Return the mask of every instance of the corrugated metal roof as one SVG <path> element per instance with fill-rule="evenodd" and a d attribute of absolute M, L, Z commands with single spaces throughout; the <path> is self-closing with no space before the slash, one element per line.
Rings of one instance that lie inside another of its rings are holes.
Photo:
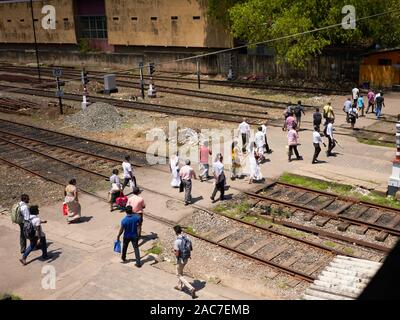
<path fill-rule="evenodd" d="M 359 296 L 382 265 L 382 263 L 376 262 L 344 256 L 337 256 L 332 261 L 321 273 L 311 286 L 306 291 L 303 297 L 303 300 L 355 300 Z"/>

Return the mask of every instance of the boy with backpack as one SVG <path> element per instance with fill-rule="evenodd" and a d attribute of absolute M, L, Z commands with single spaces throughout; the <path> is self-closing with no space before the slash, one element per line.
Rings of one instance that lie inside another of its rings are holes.
<path fill-rule="evenodd" d="M 14 204 L 11 210 L 11 218 L 12 222 L 19 225 L 20 229 L 20 251 L 22 255 L 25 252 L 26 248 L 26 238 L 23 231 L 24 225 L 24 221 L 29 219 L 30 214 L 28 205 L 29 201 L 29 196 L 25 194 L 21 194 L 21 201 L 18 203 Z"/>
<path fill-rule="evenodd" d="M 44 233 L 40 224 L 47 223 L 47 221 L 43 221 L 38 217 L 39 213 L 38 206 L 30 206 L 30 215 L 28 219 L 24 221 L 24 225 L 23 229 L 25 237 L 30 240 L 30 244 L 28 248 L 24 252 L 20 261 L 24 265 L 26 265 L 26 259 L 30 253 L 36 246 L 40 238 L 40 242 L 42 253 L 42 259 L 48 259 L 46 238 Z"/>
<path fill-rule="evenodd" d="M 178 285 L 174 287 L 177 290 L 182 291 L 184 286 L 189 289 L 190 292 L 193 299 L 197 298 L 196 297 L 196 291 L 194 287 L 184 278 L 183 273 L 184 268 L 191 257 L 192 243 L 190 239 L 186 235 L 182 234 L 182 229 L 178 224 L 173 228 L 177 237 L 174 243 L 174 251 L 177 261 L 177 268 L 176 266 L 178 281 Z"/>

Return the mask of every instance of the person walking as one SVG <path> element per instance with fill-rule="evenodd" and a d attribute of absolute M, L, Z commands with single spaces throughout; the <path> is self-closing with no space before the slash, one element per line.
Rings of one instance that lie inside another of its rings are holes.
<path fill-rule="evenodd" d="M 109 198 L 110 200 L 110 211 L 112 211 L 114 210 L 114 206 L 117 198 L 120 197 L 121 193 L 121 188 L 122 188 L 118 174 L 119 173 L 118 169 L 113 169 L 112 174 L 109 180 L 110 180 L 111 188 L 109 192 L 110 196 Z"/>
<path fill-rule="evenodd" d="M 355 125 L 357 117 L 358 119 L 358 114 L 357 109 L 354 105 L 349 109 L 348 114 L 348 118 L 351 125 L 351 127 L 354 131 L 354 127 Z"/>
<path fill-rule="evenodd" d="M 298 130 L 300 130 L 301 124 L 301 120 L 302 114 L 305 115 L 304 107 L 302 105 L 300 99 L 294 109 L 294 114 L 296 118 L 297 126 Z"/>
<path fill-rule="evenodd" d="M 211 150 L 208 146 L 208 142 L 206 140 L 201 147 L 199 151 L 200 163 L 200 171 L 201 171 L 199 176 L 201 182 L 206 181 L 209 179 L 209 156 L 213 154 Z"/>
<path fill-rule="evenodd" d="M 179 161 L 180 161 L 179 157 L 179 153 L 178 152 L 170 157 L 170 169 L 172 176 L 172 180 L 170 184 L 173 188 L 179 188 L 181 181 L 179 174 Z"/>
<path fill-rule="evenodd" d="M 320 112 L 318 107 L 317 107 L 315 112 L 313 114 L 313 127 L 317 127 L 318 128 L 318 132 L 320 132 L 320 127 L 322 120 L 322 116 Z"/>
<path fill-rule="evenodd" d="M 333 126 L 334 120 L 330 120 L 327 126 L 326 133 L 327 133 L 326 135 L 328 138 L 328 145 L 327 156 L 334 156 L 334 154 L 332 152 L 336 145 L 335 140 L 333 134 Z"/>
<path fill-rule="evenodd" d="M 214 189 L 210 198 L 213 202 L 214 204 L 216 194 L 219 190 L 220 194 L 220 201 L 224 201 L 225 186 L 226 182 L 226 178 L 224 172 L 223 157 L 221 153 L 217 154 L 216 160 L 213 165 L 213 169 L 215 182 Z"/>
<path fill-rule="evenodd" d="M 40 239 L 40 246 L 42 253 L 42 259 L 44 260 L 49 258 L 47 251 L 47 244 L 45 234 L 42 229 L 41 225 L 47 223 L 47 221 L 42 221 L 39 217 L 39 210 L 38 206 L 34 205 L 29 208 L 30 214 L 28 220 L 24 222 L 26 224 L 24 228 L 25 233 L 25 237 L 30 240 L 30 244 L 21 257 L 20 261 L 23 265 L 27 264 L 26 260 L 31 252 L 37 245 Z"/>
<path fill-rule="evenodd" d="M 194 287 L 185 279 L 183 274 L 185 266 L 187 265 L 188 261 L 191 257 L 191 252 L 193 249 L 191 240 L 186 236 L 188 235 L 183 234 L 182 229 L 178 224 L 173 228 L 177 237 L 174 243 L 174 247 L 173 245 L 174 252 L 176 259 L 177 264 L 176 265 L 176 272 L 178 279 L 178 285 L 173 288 L 179 291 L 183 291 L 184 287 L 188 289 L 190 293 L 192 298 L 195 299 L 196 297 L 196 291 Z"/>
<path fill-rule="evenodd" d="M 232 163 L 231 174 L 231 180 L 234 180 L 239 177 L 238 171 L 240 170 L 241 166 L 240 149 L 239 149 L 237 141 L 234 141 L 231 146 Z"/>
<path fill-rule="evenodd" d="M 131 160 L 129 155 L 125 156 L 125 161 L 123 161 L 122 166 L 123 170 L 124 180 L 122 187 L 122 193 L 128 184 L 129 183 L 132 188 L 137 186 L 136 178 L 133 172 L 132 166 L 130 162 L 130 160 Z"/>
<path fill-rule="evenodd" d="M 117 241 L 120 242 L 120 238 L 123 233 L 123 244 L 121 258 L 123 262 L 126 262 L 126 255 L 129 243 L 132 243 L 134 250 L 136 263 L 136 267 L 140 268 L 141 266 L 140 253 L 138 245 L 138 241 L 142 222 L 141 216 L 138 214 L 133 212 L 131 206 L 126 206 L 125 210 L 127 215 L 122 219 L 120 229 L 117 237 Z"/>
<path fill-rule="evenodd" d="M 297 150 L 299 136 L 297 130 L 296 132 L 295 128 L 291 128 L 288 133 L 287 138 L 288 136 L 288 144 L 289 148 L 288 155 L 288 161 L 291 162 L 291 157 L 293 153 L 294 152 L 298 161 L 304 159 L 299 155 L 298 148 Z"/>
<path fill-rule="evenodd" d="M 352 89 L 352 92 L 353 104 L 356 104 L 359 96 L 359 89 L 356 87 Z"/>
<path fill-rule="evenodd" d="M 185 192 L 185 196 L 184 199 L 185 205 L 189 205 L 191 203 L 192 199 L 191 193 L 192 189 L 192 178 L 197 179 L 196 175 L 193 169 L 190 165 L 191 164 L 190 160 L 187 159 L 185 162 L 185 166 L 183 166 L 180 170 L 179 174 L 183 184 Z"/>
<path fill-rule="evenodd" d="M 240 135 L 241 135 L 242 141 L 242 152 L 245 153 L 247 149 L 247 145 L 249 140 L 250 134 L 250 127 L 245 118 L 243 118 L 243 122 L 239 124 L 238 130 Z"/>
<path fill-rule="evenodd" d="M 16 210 L 16 214 L 17 218 L 15 222 L 19 222 L 18 223 L 20 230 L 20 253 L 22 254 L 26 251 L 27 240 L 24 233 L 24 225 L 25 221 L 28 221 L 30 216 L 29 206 L 29 202 L 30 200 L 28 195 L 26 194 L 22 194 L 20 198 L 21 201 L 15 205 L 17 207 L 12 209 L 12 210 Z"/>
<path fill-rule="evenodd" d="M 349 123 L 349 110 L 352 108 L 353 104 L 351 98 L 348 98 L 345 102 L 343 108 L 343 110 L 346 114 L 346 122 Z"/>
<path fill-rule="evenodd" d="M 260 163 L 264 160 L 264 156 L 265 148 L 264 150 L 265 144 L 265 136 L 263 132 L 262 131 L 262 126 L 258 127 L 258 130 L 255 136 L 255 142 L 257 149 L 258 159 L 258 163 Z"/>
<path fill-rule="evenodd" d="M 314 147 L 314 153 L 312 161 L 312 164 L 318 163 L 319 162 L 318 157 L 321 151 L 320 143 L 322 143 L 326 148 L 326 145 L 322 140 L 321 136 L 319 132 L 319 128 L 316 126 L 315 125 L 312 138 Z"/>
<path fill-rule="evenodd" d="M 260 170 L 258 159 L 258 155 L 256 146 L 255 142 L 252 142 L 250 146 L 249 161 L 250 173 L 249 180 L 249 184 L 252 184 L 253 182 L 262 180 L 263 178 L 262 174 Z"/>
<path fill-rule="evenodd" d="M 286 119 L 286 128 L 288 131 L 294 127 L 297 127 L 296 118 L 295 120 L 294 114 L 292 111 L 289 116 Z"/>
<path fill-rule="evenodd" d="M 325 118 L 324 131 L 325 136 L 326 134 L 326 128 L 329 122 L 335 119 L 335 115 L 330 101 L 328 104 L 324 106 L 323 110 L 324 120 Z"/>
<path fill-rule="evenodd" d="M 269 146 L 267 136 L 267 121 L 264 121 L 266 122 L 261 125 L 263 134 L 264 134 L 265 144 L 264 148 L 265 150 L 268 154 L 272 153 L 272 151 Z"/>
<path fill-rule="evenodd" d="M 382 107 L 385 107 L 384 98 L 384 94 L 380 92 L 378 96 L 376 98 L 376 118 L 379 119 L 381 117 L 382 113 Z"/>
<path fill-rule="evenodd" d="M 370 109 L 371 106 L 372 108 L 372 113 L 374 113 L 375 99 L 375 95 L 374 91 L 370 89 L 367 96 L 368 102 L 368 106 L 366 112 L 367 115 Z"/>
<path fill-rule="evenodd" d="M 363 95 L 360 95 L 357 101 L 357 110 L 358 114 L 360 117 L 364 117 L 364 107 L 365 109 L 364 99 Z"/>
<path fill-rule="evenodd" d="M 67 220 L 68 224 L 77 222 L 80 220 L 81 214 L 81 206 L 79 202 L 78 195 L 77 187 L 76 186 L 77 182 L 75 178 L 71 179 L 66 187 L 64 193 L 64 197 L 65 195 L 64 201 L 67 205 L 68 212 L 67 215 Z"/>

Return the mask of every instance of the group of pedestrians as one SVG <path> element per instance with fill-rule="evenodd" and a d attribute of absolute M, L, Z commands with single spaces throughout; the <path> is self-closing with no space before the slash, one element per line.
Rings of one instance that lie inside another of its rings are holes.
<path fill-rule="evenodd" d="M 376 119 L 380 118 L 382 114 L 382 108 L 385 107 L 384 98 L 384 93 L 380 91 L 376 92 L 370 88 L 366 97 L 368 104 L 365 114 L 368 114 L 370 109 L 376 115 Z M 359 89 L 356 87 L 352 89 L 352 99 L 353 99 L 351 108 L 348 105 L 348 101 L 352 101 L 349 99 L 347 100 L 343 109 L 347 113 L 351 109 L 356 109 L 357 113 L 356 114 L 356 118 L 360 117 L 364 117 L 365 104 L 364 100 L 364 96 L 361 94 Z M 350 121 L 355 121 L 353 116 L 353 119 L 347 117 L 348 122 L 352 123 L 354 128 L 354 123 Z M 375 107 L 375 112 L 373 111 Z M 354 112 L 353 110 L 350 112 Z"/>

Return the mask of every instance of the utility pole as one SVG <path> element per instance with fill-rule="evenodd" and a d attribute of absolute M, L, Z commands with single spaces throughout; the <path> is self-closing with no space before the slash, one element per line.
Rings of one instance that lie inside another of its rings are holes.
<path fill-rule="evenodd" d="M 39 56 L 37 43 L 36 32 L 34 17 L 33 8 L 33 2 L 34 1 L 30 0 L 31 14 L 32 19 L 32 23 L 34 39 L 35 49 L 37 65 L 37 70 L 38 74 L 39 82 L 41 82 L 41 74 L 39 62 Z"/>
<path fill-rule="evenodd" d="M 143 71 L 144 63 L 142 62 L 139 63 L 140 73 L 140 80 L 141 92 L 142 98 L 144 101 L 145 97 L 144 84 Z"/>
<path fill-rule="evenodd" d="M 395 196 L 396 194 L 400 189 L 400 115 L 398 115 L 398 121 L 396 125 L 396 156 L 394 160 L 391 162 L 393 163 L 392 168 L 392 174 L 390 178 L 389 178 L 387 195 L 390 196 Z"/>
<path fill-rule="evenodd" d="M 88 72 L 87 72 L 84 67 L 81 73 L 81 78 L 83 86 L 83 100 L 81 105 L 83 110 L 84 112 L 89 104 L 90 104 L 87 99 L 87 93 L 88 95 L 87 89 L 87 85 L 89 81 L 88 78 Z"/>
<path fill-rule="evenodd" d="M 200 80 L 200 66 L 199 59 L 196 60 L 197 70 L 197 77 L 198 89 L 201 89 Z"/>

